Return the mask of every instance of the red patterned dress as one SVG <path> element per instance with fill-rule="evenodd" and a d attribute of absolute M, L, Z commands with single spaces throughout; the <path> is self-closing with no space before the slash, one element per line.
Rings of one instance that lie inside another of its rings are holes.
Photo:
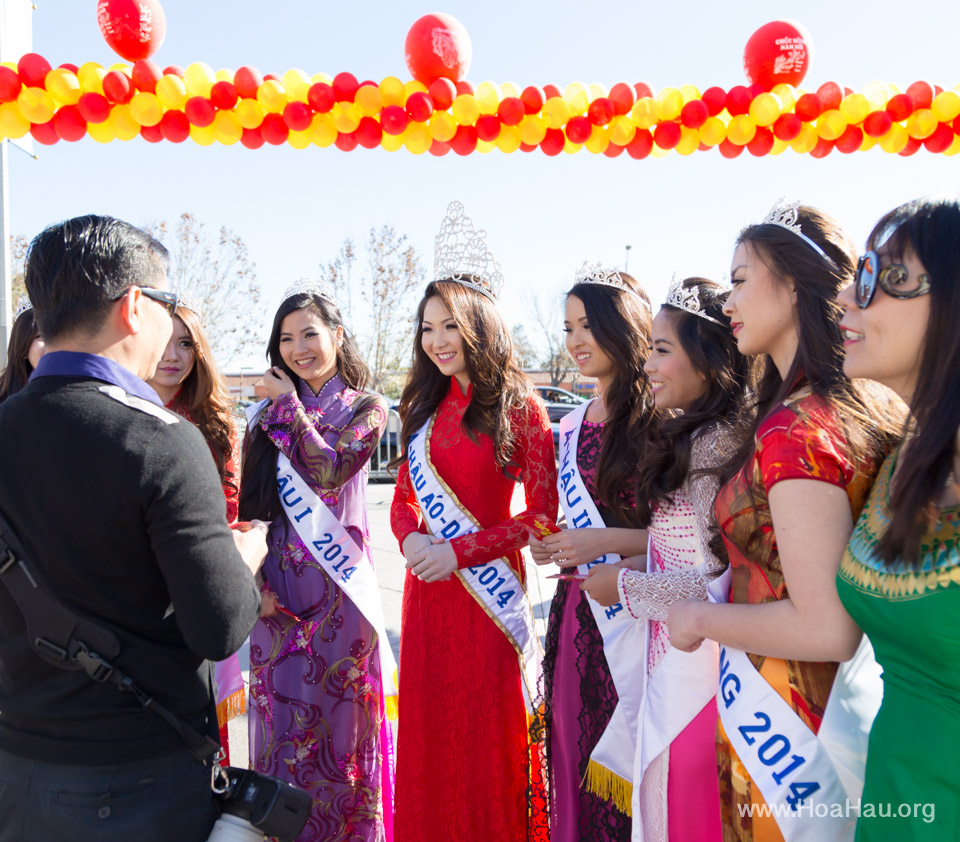
<path fill-rule="evenodd" d="M 744 467 L 720 490 L 715 503 L 715 515 L 731 564 L 731 603 L 759 604 L 788 598 L 768 501 L 769 490 L 779 481 L 795 479 L 817 480 L 846 490 L 854 523 L 858 518 L 879 467 L 872 457 L 853 453 L 830 406 L 807 387 L 795 392 L 762 422 L 757 432 L 755 451 Z M 717 743 L 721 812 L 725 842 L 783 842 L 775 817 L 748 812 L 748 806 L 766 804 L 725 734 L 721 723 L 717 726 Z M 838 666 L 836 662 L 808 662 L 780 659 L 747 653 L 753 665 L 814 733 L 818 731 Z"/>
<path fill-rule="evenodd" d="M 545 837 L 547 818 L 541 793 L 529 792 L 530 758 L 527 721 L 517 655 L 504 635 L 458 578 L 426 585 L 408 571 L 404 585 L 400 658 L 400 700 L 397 756 L 395 829 L 397 842 L 512 842 Z M 513 458 L 522 474 L 528 508 L 518 516 L 510 517 L 510 506 L 515 484 L 495 463 L 492 439 L 483 434 L 475 444 L 460 426 L 473 389 L 464 394 L 454 377 L 449 392 L 439 405 L 431 438 L 431 458 L 437 472 L 484 529 L 451 540 L 460 569 L 505 557 L 524 581 L 521 553 L 535 519 L 555 521 L 558 505 L 554 445 L 546 412 L 535 398 L 513 416 L 516 444 Z M 400 543 L 413 531 L 425 532 L 405 463 L 400 471 L 390 518 L 394 533 Z"/>

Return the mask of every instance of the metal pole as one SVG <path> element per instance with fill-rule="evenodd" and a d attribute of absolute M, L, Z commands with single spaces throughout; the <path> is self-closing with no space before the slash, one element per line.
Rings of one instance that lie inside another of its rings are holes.
<path fill-rule="evenodd" d="M 8 161 L 9 143 L 5 140 L 0 142 L 0 338 L 2 342 L 0 349 L 0 368 L 5 368 L 7 364 L 7 353 L 13 322 L 12 284 L 11 273 L 11 250 L 8 217 L 9 194 L 8 185 Z"/>
<path fill-rule="evenodd" d="M 629 243 L 625 247 L 625 262 L 624 271 L 627 272 L 629 271 L 629 254 L 632 247 Z"/>

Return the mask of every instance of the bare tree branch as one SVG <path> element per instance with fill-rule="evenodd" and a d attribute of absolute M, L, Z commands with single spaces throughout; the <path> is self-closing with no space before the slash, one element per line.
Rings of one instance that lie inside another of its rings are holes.
<path fill-rule="evenodd" d="M 546 301 L 539 295 L 530 295 L 528 299 L 528 309 L 532 313 L 534 323 L 538 329 L 536 333 L 541 342 L 542 353 L 541 358 L 541 365 L 547 370 L 552 386 L 561 386 L 569 373 L 575 369 L 575 364 L 567 350 L 560 320 L 560 310 L 556 302 Z"/>

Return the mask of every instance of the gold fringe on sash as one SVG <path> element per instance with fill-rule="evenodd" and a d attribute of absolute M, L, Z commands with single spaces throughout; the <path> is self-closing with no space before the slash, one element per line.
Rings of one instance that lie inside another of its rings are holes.
<path fill-rule="evenodd" d="M 217 713 L 218 725 L 221 727 L 231 720 L 245 713 L 246 711 L 246 690 L 242 689 L 236 691 L 225 699 L 217 704 Z"/>
<path fill-rule="evenodd" d="M 386 715 L 389 721 L 398 721 L 398 696 L 394 695 L 385 697 L 385 705 Z"/>
<path fill-rule="evenodd" d="M 631 804 L 633 783 L 617 775 L 591 758 L 588 765 L 582 786 L 588 791 L 605 800 L 612 801 L 618 810 L 628 816 L 632 816 Z"/>

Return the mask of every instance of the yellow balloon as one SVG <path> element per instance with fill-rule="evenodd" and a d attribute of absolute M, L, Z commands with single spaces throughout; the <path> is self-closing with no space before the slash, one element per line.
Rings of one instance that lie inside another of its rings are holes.
<path fill-rule="evenodd" d="M 56 105 L 52 95 L 42 88 L 30 87 L 23 87 L 17 98 L 16 103 L 23 117 L 32 123 L 46 123 L 52 119 Z"/>
<path fill-rule="evenodd" d="M 862 94 L 858 93 L 854 93 L 844 97 L 840 105 L 840 112 L 849 124 L 860 124 L 867 116 L 871 110 L 869 100 Z"/>
<path fill-rule="evenodd" d="M 684 102 L 682 93 L 675 88 L 668 87 L 661 90 L 658 94 L 656 98 L 659 108 L 659 116 L 662 121 L 673 120 L 677 119 L 680 115 Z"/>
<path fill-rule="evenodd" d="M 478 105 L 481 114 L 494 114 L 497 112 L 501 97 L 499 89 L 493 82 L 485 81 L 478 84 L 474 95 Z"/>
<path fill-rule="evenodd" d="M 364 116 L 373 116 L 378 115 L 383 106 L 383 96 L 378 86 L 372 85 L 365 85 L 358 88 L 354 100 L 356 105 Z"/>
<path fill-rule="evenodd" d="M 286 92 L 282 84 L 272 79 L 264 81 L 260 86 L 257 93 L 257 100 L 264 108 L 268 112 L 281 113 L 288 102 Z"/>
<path fill-rule="evenodd" d="M 781 103 L 778 97 L 771 93 L 760 93 L 751 102 L 749 108 L 749 115 L 756 125 L 765 127 L 771 125 L 777 120 L 781 113 Z"/>
<path fill-rule="evenodd" d="M 301 150 L 308 148 L 311 144 L 310 134 L 309 130 L 301 131 L 296 131 L 290 130 L 288 137 L 288 142 L 290 146 L 296 149 Z"/>
<path fill-rule="evenodd" d="M 553 129 L 561 129 L 573 115 L 573 110 L 564 97 L 550 97 L 545 103 L 542 110 L 542 115 L 547 127 Z"/>
<path fill-rule="evenodd" d="M 683 156 L 689 156 L 698 150 L 700 142 L 699 137 L 699 132 L 695 129 L 681 126 L 681 139 L 675 148 L 678 153 Z"/>
<path fill-rule="evenodd" d="M 522 142 L 528 145 L 537 145 L 543 141 L 546 135 L 546 126 L 543 119 L 537 115 L 524 115 L 519 126 L 520 129 Z"/>
<path fill-rule="evenodd" d="M 648 129 L 655 125 L 660 116 L 660 109 L 657 101 L 649 97 L 644 97 L 639 99 L 633 107 L 631 113 L 632 119 L 635 124 L 636 128 L 644 129 Z M 618 143 L 614 138 L 613 143 Z"/>
<path fill-rule="evenodd" d="M 309 89 L 312 84 L 310 77 L 301 69 L 294 68 L 285 72 L 282 78 L 282 83 L 290 101 L 297 101 L 306 102 Z M 305 146 L 296 148 L 307 148 Z"/>
<path fill-rule="evenodd" d="M 208 146 L 213 145 L 215 138 L 212 126 L 201 127 L 194 125 L 190 125 L 190 138 L 199 145 L 204 146 Z"/>
<path fill-rule="evenodd" d="M 846 130 L 848 125 L 847 121 L 839 110 L 833 109 L 824 112 L 817 118 L 816 127 L 819 137 L 828 141 L 832 141 L 841 137 Z"/>
<path fill-rule="evenodd" d="M 219 81 L 233 83 L 235 75 L 234 71 L 227 69 L 220 69 L 216 71 L 216 81 L 221 82 Z"/>
<path fill-rule="evenodd" d="M 90 138 L 99 143 L 105 144 L 111 142 L 115 137 L 109 125 L 109 120 L 102 123 L 96 124 L 92 123 L 88 123 L 87 128 L 87 133 Z"/>
<path fill-rule="evenodd" d="M 726 137 L 726 125 L 717 117 L 711 116 L 699 127 L 699 136 L 701 141 L 705 144 L 712 147 L 719 145 Z"/>
<path fill-rule="evenodd" d="M 859 151 L 867 151 L 871 149 L 878 144 L 878 138 L 872 137 L 864 133 L 864 134 Z"/>
<path fill-rule="evenodd" d="M 163 109 L 155 94 L 144 92 L 139 92 L 133 96 L 130 102 L 130 111 L 133 118 L 142 126 L 155 126 L 161 121 L 163 114 Z"/>
<path fill-rule="evenodd" d="M 949 91 L 945 90 L 935 97 L 931 105 L 931 111 L 938 121 L 943 122 L 950 122 L 960 115 L 960 96 L 954 91 Z"/>
<path fill-rule="evenodd" d="M 783 112 L 791 111 L 794 107 L 799 94 L 797 90 L 791 85 L 785 83 L 781 83 L 773 87 L 771 93 L 779 98 Z"/>
<path fill-rule="evenodd" d="M 736 115 L 731 119 L 727 129 L 727 139 L 732 143 L 739 146 L 745 146 L 756 136 L 756 125 L 753 119 L 747 115 Z"/>
<path fill-rule="evenodd" d="M 938 121 L 930 109 L 921 109 L 914 112 L 907 118 L 906 125 L 906 130 L 910 137 L 921 140 L 925 139 L 934 133 L 938 125 Z"/>
<path fill-rule="evenodd" d="M 312 143 L 319 147 L 324 148 L 333 145 L 337 138 L 338 134 L 333 118 L 329 113 L 315 115 L 308 130 Z"/>
<path fill-rule="evenodd" d="M 333 78 L 331 75 L 323 72 L 312 74 L 311 79 L 311 84 L 321 83 L 328 84 L 332 84 Z"/>
<path fill-rule="evenodd" d="M 451 112 L 455 120 L 461 125 L 474 125 L 477 119 L 480 115 L 480 110 L 475 96 L 470 94 L 463 94 L 456 97 L 451 107 Z"/>
<path fill-rule="evenodd" d="M 430 134 L 429 129 L 424 123 L 414 122 L 410 122 L 402 135 L 404 146 L 411 152 L 418 155 L 427 152 L 432 144 L 432 138 Z"/>
<path fill-rule="evenodd" d="M 211 66 L 203 62 L 194 62 L 187 66 L 184 72 L 184 82 L 189 96 L 209 97 L 212 86 L 216 81 L 216 74 Z"/>
<path fill-rule="evenodd" d="M 363 116 L 361 110 L 357 107 L 355 103 L 347 102 L 338 102 L 334 106 L 331 112 L 337 130 L 342 133 L 351 133 L 356 131 Z"/>
<path fill-rule="evenodd" d="M 656 144 L 654 144 L 651 151 L 651 157 L 658 159 L 662 159 L 668 157 L 672 150 L 663 149 Z"/>
<path fill-rule="evenodd" d="M 597 126 L 593 126 L 590 136 L 584 145 L 588 151 L 594 154 L 601 154 L 609 147 L 610 139 L 608 131 L 603 127 Z"/>
<path fill-rule="evenodd" d="M 802 154 L 807 154 L 815 148 L 819 140 L 819 136 L 815 127 L 810 122 L 804 122 L 799 133 L 790 143 L 791 148 L 796 152 Z"/>
<path fill-rule="evenodd" d="M 488 153 L 492 151 L 496 148 L 496 144 L 492 142 L 477 140 L 476 152 L 483 154 Z"/>
<path fill-rule="evenodd" d="M 107 122 L 115 137 L 120 140 L 127 141 L 131 140 L 139 135 L 140 125 L 133 117 L 131 111 L 130 106 L 126 104 L 114 104 Z"/>
<path fill-rule="evenodd" d="M 95 62 L 86 62 L 77 70 L 77 76 L 80 84 L 84 92 L 103 93 L 102 81 L 107 72 L 102 66 Z"/>
<path fill-rule="evenodd" d="M 681 86 L 679 90 L 683 98 L 684 104 L 701 98 L 701 93 L 697 87 L 689 83 Z"/>
<path fill-rule="evenodd" d="M 508 153 L 516 152 L 519 149 L 522 142 L 521 132 L 519 126 L 502 126 L 500 133 L 495 142 L 496 146 L 501 152 Z"/>
<path fill-rule="evenodd" d="M 446 111 L 435 111 L 429 120 L 428 125 L 432 138 L 438 141 L 445 142 L 449 142 L 456 134 L 458 124 L 454 118 Z M 504 126 L 502 130 L 508 128 L 517 128 Z"/>
<path fill-rule="evenodd" d="M 51 94 L 58 103 L 66 105 L 72 105 L 77 103 L 82 93 L 81 87 L 77 76 L 67 68 L 56 68 L 47 73 L 45 81 L 46 90 Z"/>
<path fill-rule="evenodd" d="M 21 114 L 16 102 L 5 102 L 0 105 L 0 137 L 14 139 L 21 138 L 29 132 L 30 126 L 30 122 Z"/>
<path fill-rule="evenodd" d="M 214 136 L 217 141 L 224 145 L 232 145 L 241 140 L 243 132 L 243 127 L 237 115 L 230 111 L 218 111 L 215 115 L 212 127 Z"/>
<path fill-rule="evenodd" d="M 784 152 L 788 147 L 788 143 L 780 139 L 775 137 L 770 152 L 767 154 L 774 155 L 778 155 Z"/>
<path fill-rule="evenodd" d="M 404 106 L 406 99 L 406 95 L 404 85 L 402 81 L 396 77 L 389 76 L 383 79 L 379 85 L 383 106 L 395 105 Z"/>
<path fill-rule="evenodd" d="M 521 89 L 515 82 L 508 81 L 501 83 L 500 88 L 501 94 L 503 98 L 512 97 L 520 98 Z"/>
<path fill-rule="evenodd" d="M 591 83 L 588 87 L 589 96 L 591 101 L 596 100 L 594 99 L 608 97 L 609 91 L 607 87 L 598 83 Z"/>
<path fill-rule="evenodd" d="M 953 156 L 960 153 L 960 136 L 955 136 L 950 147 L 946 150 L 942 153 L 947 156 Z"/>
<path fill-rule="evenodd" d="M 868 82 L 861 90 L 861 93 L 867 101 L 871 111 L 884 109 L 891 95 L 889 87 L 886 83 L 878 80 Z"/>
<path fill-rule="evenodd" d="M 898 123 L 894 122 L 887 134 L 880 138 L 880 145 L 883 150 L 888 153 L 895 154 L 903 150 L 906 146 L 909 140 L 909 135 L 906 129 Z"/>
<path fill-rule="evenodd" d="M 614 117 L 608 125 L 609 135 L 611 143 L 622 147 L 628 145 L 635 138 L 638 127 L 634 120 L 626 115 L 619 115 Z"/>
<path fill-rule="evenodd" d="M 581 149 L 583 144 L 578 144 L 571 141 L 567 138 L 564 143 L 563 152 L 567 154 L 574 154 Z"/>
<path fill-rule="evenodd" d="M 128 77 L 131 76 L 131 66 L 128 64 L 122 62 L 118 62 L 111 65 L 108 69 L 108 71 L 117 71 L 123 73 L 125 73 Z"/>
<path fill-rule="evenodd" d="M 566 86 L 563 94 L 563 98 L 571 110 L 571 117 L 575 114 L 582 114 L 586 112 L 589 105 L 589 93 L 585 85 L 579 82 L 573 82 Z"/>
<path fill-rule="evenodd" d="M 404 101 L 412 94 L 416 92 L 428 92 L 428 87 L 418 80 L 409 80 L 403 84 L 405 97 Z"/>
<path fill-rule="evenodd" d="M 259 127 L 263 121 L 266 112 L 263 106 L 256 100 L 248 98 L 244 98 L 239 100 L 234 110 L 243 129 L 253 129 Z"/>
<path fill-rule="evenodd" d="M 389 152 L 397 151 L 402 148 L 404 144 L 402 135 L 391 135 L 385 132 L 384 132 L 381 139 L 381 147 Z"/>
<path fill-rule="evenodd" d="M 157 82 L 156 89 L 156 95 L 161 104 L 169 109 L 182 109 L 188 98 L 186 87 L 182 79 L 175 75 L 165 75 Z"/>

